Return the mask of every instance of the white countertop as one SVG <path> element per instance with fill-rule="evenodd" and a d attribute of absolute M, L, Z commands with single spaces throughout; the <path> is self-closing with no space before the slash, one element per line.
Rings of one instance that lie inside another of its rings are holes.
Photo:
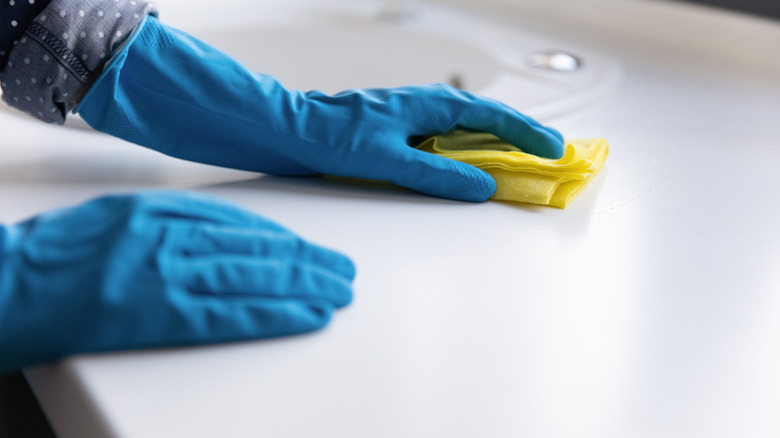
<path fill-rule="evenodd" d="M 467 204 L 428 197 L 392 187 L 353 185 L 318 179 L 277 178 L 186 163 L 92 132 L 47 126 L 6 112 L 1 113 L 0 221 L 15 221 L 49 208 L 76 203 L 100 194 L 151 187 L 191 189 L 222 196 L 277 221 L 310 240 L 348 253 L 358 264 L 354 303 L 336 314 L 326 330 L 304 336 L 223 346 L 78 357 L 25 372 L 60 437 L 388 437 L 621 437 L 775 437 L 780 435 L 780 212 L 778 203 L 780 148 L 780 24 L 662 2 L 642 8 L 643 2 L 629 1 L 611 10 L 624 21 L 598 16 L 601 0 L 578 21 L 563 12 L 559 24 L 545 7 L 530 1 L 526 11 L 505 1 L 490 0 L 502 19 L 606 52 L 622 61 L 625 73 L 621 87 L 581 111 L 548 121 L 570 137 L 607 137 L 612 151 L 604 170 L 567 210 L 497 203 Z M 687 33 L 685 26 L 663 26 L 663 18 L 683 16 L 690 21 L 689 31 L 726 23 L 734 41 L 752 42 L 749 55 Z M 642 17 L 646 19 L 634 27 L 624 24 Z M 184 6 L 169 0 L 171 12 Z"/>

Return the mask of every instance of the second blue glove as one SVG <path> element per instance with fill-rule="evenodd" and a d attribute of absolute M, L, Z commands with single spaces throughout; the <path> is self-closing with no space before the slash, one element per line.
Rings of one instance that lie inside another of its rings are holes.
<path fill-rule="evenodd" d="M 351 283 L 356 273 L 353 263 L 343 255 L 307 242 L 271 221 L 216 199 L 189 193 L 152 191 L 138 194 L 102 197 L 79 206 L 48 212 L 18 224 L 0 227 L 0 371 L 36 364 L 78 353 L 203 344 L 264 338 L 308 332 L 326 326 L 335 308 L 347 305 L 352 299 Z"/>

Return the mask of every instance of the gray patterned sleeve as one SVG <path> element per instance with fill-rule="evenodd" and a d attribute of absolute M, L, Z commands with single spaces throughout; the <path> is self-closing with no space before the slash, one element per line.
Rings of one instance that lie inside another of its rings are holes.
<path fill-rule="evenodd" d="M 0 74 L 0 82 L 3 92 L 3 100 L 9 105 L 45 122 L 63 124 L 67 113 L 77 106 L 79 97 L 87 86 L 100 74 L 102 67 L 112 54 L 133 31 L 147 14 L 156 14 L 156 7 L 151 3 L 141 0 L 52 0 L 46 8 L 36 17 L 10 52 L 7 66 Z"/>

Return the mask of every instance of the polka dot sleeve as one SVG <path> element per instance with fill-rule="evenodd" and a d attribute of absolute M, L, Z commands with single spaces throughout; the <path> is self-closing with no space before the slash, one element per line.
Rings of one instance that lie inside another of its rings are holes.
<path fill-rule="evenodd" d="M 32 20 L 8 54 L 7 64 L 0 74 L 0 82 L 3 92 L 2 98 L 9 105 L 45 122 L 63 124 L 67 113 L 77 106 L 79 97 L 99 74 L 102 67 L 112 54 L 133 31 L 147 14 L 157 14 L 154 5 L 144 0 L 51 0 L 47 6 Z M 30 0 L 15 0 L 18 6 L 20 1 L 30 2 Z"/>
<path fill-rule="evenodd" d="M 50 0 L 0 0 L 0 72 L 4 69 L 7 62 L 8 54 L 15 43 L 17 44 L 24 33 L 27 27 L 32 21 L 48 4 Z"/>

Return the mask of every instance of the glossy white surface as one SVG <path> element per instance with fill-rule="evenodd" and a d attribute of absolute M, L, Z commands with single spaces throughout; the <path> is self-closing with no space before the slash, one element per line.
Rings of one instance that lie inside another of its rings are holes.
<path fill-rule="evenodd" d="M 337 314 L 328 329 L 308 336 L 216 347 L 82 357 L 28 371 L 32 385 L 62 438 L 90 436 L 153 437 L 492 437 L 777 437 L 780 431 L 780 244 L 777 164 L 780 160 L 780 69 L 776 62 L 706 46 L 682 27 L 664 26 L 663 18 L 685 16 L 695 31 L 715 22 L 735 30 L 733 40 L 755 40 L 754 47 L 779 54 L 780 25 L 691 10 L 666 1 L 643 8 L 635 1 L 611 11 L 636 27 L 620 26 L 589 13 L 577 23 L 562 9 L 560 24 L 545 6 L 529 2 L 523 9 L 492 0 L 498 21 L 523 26 L 575 45 L 592 45 L 623 62 L 626 77 L 620 88 L 582 111 L 547 120 L 570 137 L 607 136 L 613 149 L 604 171 L 566 211 L 498 203 L 466 204 L 431 198 L 389 187 L 348 185 L 324 180 L 267 177 L 181 162 L 97 134 L 45 126 L 7 114 L 1 114 L 0 220 L 13 221 L 52 207 L 74 203 L 102 193 L 148 187 L 189 188 L 223 196 L 278 221 L 311 240 L 347 252 L 358 264 L 355 303 Z M 184 8 L 171 2 L 169 9 L 171 18 Z"/>

